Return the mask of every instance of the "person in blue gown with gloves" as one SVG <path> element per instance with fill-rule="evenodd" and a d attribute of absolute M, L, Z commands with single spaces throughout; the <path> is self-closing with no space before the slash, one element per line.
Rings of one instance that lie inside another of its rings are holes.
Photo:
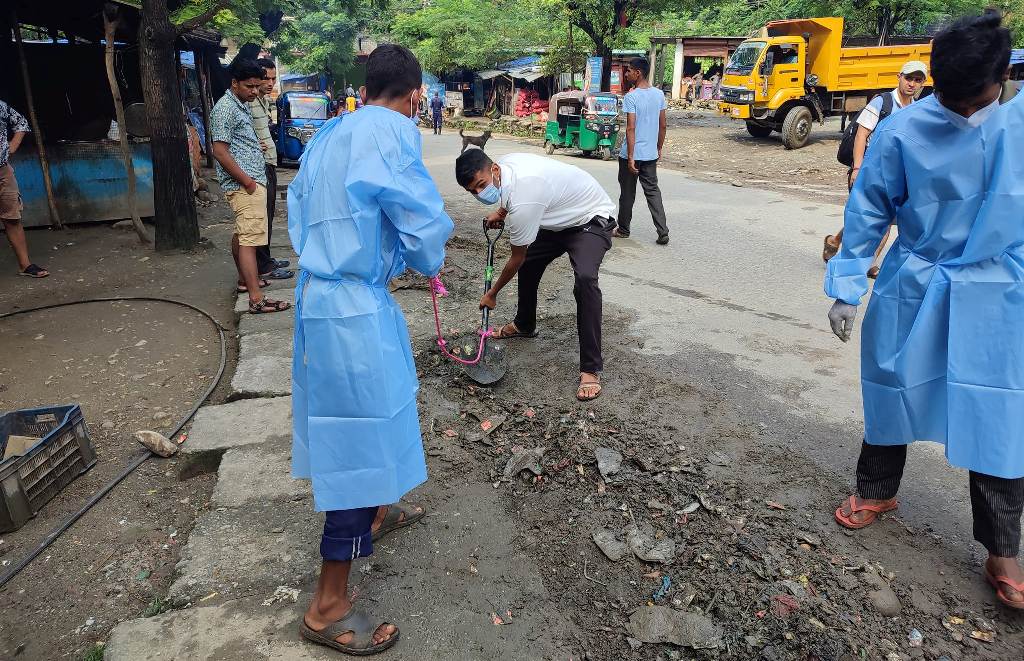
<path fill-rule="evenodd" d="M 323 561 L 316 592 L 299 629 L 305 639 L 348 653 L 371 654 L 391 647 L 400 635 L 394 624 L 375 622 L 352 606 L 347 591 L 351 560 L 372 554 L 373 538 L 422 517 L 423 508 L 409 509 L 398 500 L 427 478 L 416 400 L 418 385 L 405 319 L 388 290 L 388 282 L 409 268 L 432 277 L 443 267 L 446 242 L 453 229 L 441 197 L 421 158 L 421 135 L 416 126 L 422 68 L 409 50 L 396 45 L 381 45 L 367 58 L 364 110 L 328 121 L 305 148 L 298 174 L 289 188 L 289 232 L 301 272 L 297 285 L 293 370 L 293 477 L 311 479 L 316 510 L 326 512 L 320 551 Z"/>
<path fill-rule="evenodd" d="M 984 572 L 1001 602 L 1012 608 L 1024 608 L 1024 573 L 1017 561 L 1024 503 L 1024 176 L 1024 103 L 998 106 L 1002 77 L 1008 65 L 1010 40 L 996 13 L 961 19 L 934 38 L 931 60 L 935 94 L 888 118 L 876 132 L 846 208 L 844 247 L 828 264 L 824 291 L 836 300 L 828 315 L 834 332 L 845 342 L 850 337 L 859 303 L 868 290 L 866 270 L 893 217 L 900 235 L 882 263 L 864 321 L 861 361 L 865 435 L 857 468 L 857 491 L 834 514 L 839 524 L 860 529 L 894 508 L 909 443 L 920 439 L 944 443 L 949 462 L 968 469 L 975 537 L 989 552 Z"/>

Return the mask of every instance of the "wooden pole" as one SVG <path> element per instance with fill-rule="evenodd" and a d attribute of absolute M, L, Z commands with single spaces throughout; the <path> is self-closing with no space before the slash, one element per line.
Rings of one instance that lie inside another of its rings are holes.
<path fill-rule="evenodd" d="M 212 150 L 212 131 L 210 123 L 211 103 L 211 94 L 208 85 L 209 78 L 207 74 L 207 59 L 200 49 L 193 50 L 195 64 L 199 82 L 202 111 L 203 125 L 206 148 L 206 160 L 208 168 L 214 168 L 214 160 Z"/>
<path fill-rule="evenodd" d="M 118 21 L 118 6 L 108 2 L 103 9 L 106 72 L 113 100 L 118 130 L 120 149 L 127 176 L 129 203 L 132 224 L 142 244 L 151 244 L 152 240 L 149 236 L 138 212 L 137 197 L 137 181 L 129 142 L 122 98 L 114 69 L 114 49 L 115 33 Z"/>
<path fill-rule="evenodd" d="M 24 53 L 21 31 L 16 9 L 11 8 L 11 17 L 26 99 L 27 108 L 44 180 L 52 228 L 59 230 L 64 228 L 56 205 L 49 165 L 43 141 L 43 137 L 35 110 L 26 59 Z"/>

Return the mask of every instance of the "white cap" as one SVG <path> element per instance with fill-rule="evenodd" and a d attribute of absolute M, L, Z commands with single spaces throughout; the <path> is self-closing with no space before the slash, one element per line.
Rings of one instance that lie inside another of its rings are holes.
<path fill-rule="evenodd" d="M 914 73 L 921 73 L 927 77 L 928 75 L 928 67 L 924 62 L 917 60 L 912 60 L 905 63 L 900 70 L 900 74 L 905 76 Z"/>

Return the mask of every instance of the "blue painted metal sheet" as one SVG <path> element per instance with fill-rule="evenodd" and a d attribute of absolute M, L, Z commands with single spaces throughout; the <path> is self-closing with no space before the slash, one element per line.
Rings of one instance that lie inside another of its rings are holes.
<path fill-rule="evenodd" d="M 65 142 L 47 145 L 47 152 L 58 211 L 64 224 L 95 222 L 127 218 L 131 217 L 127 189 L 127 179 L 118 143 L 111 141 Z M 41 168 L 33 145 L 28 142 L 11 159 L 24 203 L 23 221 L 26 226 L 49 226 L 50 218 Z M 132 143 L 133 162 L 137 180 L 137 201 L 140 216 L 154 216 L 152 157 L 149 143 Z"/>

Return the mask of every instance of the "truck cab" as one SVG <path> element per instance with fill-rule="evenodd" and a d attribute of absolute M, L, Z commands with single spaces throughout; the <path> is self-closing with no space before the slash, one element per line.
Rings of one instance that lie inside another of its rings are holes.
<path fill-rule="evenodd" d="M 931 43 L 922 40 L 897 45 L 850 47 L 843 44 L 844 20 L 840 17 L 789 19 L 769 22 L 757 35 L 740 44 L 726 66 L 722 80 L 719 112 L 727 117 L 744 121 L 748 132 L 754 137 L 767 137 L 774 131 L 781 132 L 783 145 L 788 149 L 800 148 L 808 142 L 814 121 L 822 122 L 831 114 L 848 117 L 862 109 L 875 95 L 892 89 L 897 85 L 900 68 L 908 60 L 929 61 Z"/>
<path fill-rule="evenodd" d="M 808 141 L 812 120 L 823 121 L 825 116 L 819 99 L 807 80 L 807 42 L 803 37 L 784 36 L 749 39 L 740 44 L 725 69 L 722 81 L 719 111 L 726 116 L 746 121 L 748 133 L 756 137 L 767 137 L 774 131 L 780 131 L 787 148 L 800 148 Z"/>

